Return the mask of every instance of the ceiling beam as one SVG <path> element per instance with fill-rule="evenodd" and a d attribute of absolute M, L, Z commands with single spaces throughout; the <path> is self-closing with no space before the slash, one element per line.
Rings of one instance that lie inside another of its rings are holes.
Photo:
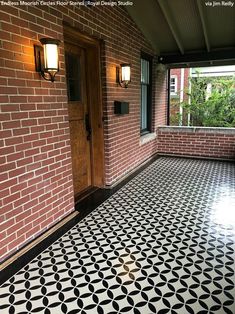
<path fill-rule="evenodd" d="M 231 49 L 218 50 L 214 51 L 206 52 L 190 53 L 182 55 L 179 54 L 175 55 L 162 55 L 158 57 L 158 61 L 159 63 L 168 64 L 179 64 L 192 63 L 199 62 L 197 63 L 208 61 L 206 62 L 215 61 L 230 61 L 230 60 L 234 62 L 235 58 L 235 49 L 231 47 Z"/>
<path fill-rule="evenodd" d="M 180 37 L 177 32 L 177 28 L 175 23 L 173 19 L 170 11 L 166 4 L 166 1 L 164 0 L 158 0 L 158 3 L 168 24 L 169 27 L 174 38 L 181 53 L 182 54 L 184 54 L 184 49 L 182 43 L 180 39 Z"/>
<path fill-rule="evenodd" d="M 202 25 L 203 31 L 204 36 L 207 49 L 208 53 L 210 50 L 210 45 L 208 35 L 205 19 L 205 15 L 204 10 L 202 6 L 201 0 L 197 0 L 197 4 L 198 8 L 201 21 Z"/>

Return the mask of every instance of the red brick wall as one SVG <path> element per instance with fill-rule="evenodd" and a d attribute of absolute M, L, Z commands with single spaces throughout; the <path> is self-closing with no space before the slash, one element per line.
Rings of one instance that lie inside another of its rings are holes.
<path fill-rule="evenodd" d="M 158 147 L 157 149 L 159 154 L 168 154 L 189 156 L 202 157 L 206 157 L 226 159 L 231 159 L 235 160 L 235 129 L 204 128 L 182 127 L 159 127 L 157 133 Z"/>
<path fill-rule="evenodd" d="M 63 35 L 63 21 L 87 34 L 103 40 L 102 63 L 102 83 L 104 115 L 105 166 L 107 186 L 112 184 L 126 173 L 156 152 L 156 140 L 140 146 L 139 132 L 140 116 L 140 50 L 153 55 L 153 51 L 139 30 L 129 17 L 126 11 L 120 7 L 111 8 L 106 6 L 93 8 L 81 7 L 44 6 L 40 7 L 28 6 L 1 6 L 0 11 L 1 26 L 0 31 L 0 169 L 0 260 L 4 259 L 69 213 L 74 209 L 67 103 L 64 64 Z M 56 77 L 56 83 L 45 82 L 35 70 L 33 47 L 43 37 L 52 37 L 62 40 L 60 51 L 60 72 Z M 165 111 L 161 109 L 165 104 L 165 75 L 156 83 L 153 95 L 153 104 L 154 110 L 153 131 L 159 123 L 165 124 Z M 127 90 L 116 85 L 116 66 L 124 62 L 130 62 L 132 66 L 132 81 Z M 122 100 L 130 102 L 130 114 L 122 117 L 113 114 L 113 100 Z M 155 78 L 155 70 L 152 77 Z"/>
<path fill-rule="evenodd" d="M 140 90 L 139 86 L 140 72 L 139 58 L 138 57 L 136 66 L 133 61 L 131 66 L 136 67 L 136 71 L 138 79 L 134 78 L 133 81 L 127 90 L 123 90 L 118 87 L 115 87 L 116 92 L 113 96 L 112 91 L 113 87 L 110 88 L 110 94 L 107 94 L 108 112 L 105 128 L 106 160 L 106 185 L 111 185 L 121 177 L 156 153 L 156 140 L 151 140 L 150 142 L 143 144 L 140 143 Z M 166 74 L 154 72 L 153 107 L 152 132 L 155 132 L 157 125 L 161 125 L 166 123 L 167 110 L 166 103 L 167 92 L 166 91 Z M 113 114 L 113 99 L 130 101 L 130 114 L 125 116 L 117 116 Z M 114 86 L 113 80 L 109 85 Z"/>
<path fill-rule="evenodd" d="M 105 56 L 103 56 L 103 64 L 104 68 L 103 83 L 106 78 L 106 83 L 103 87 L 103 95 L 105 107 L 104 115 L 105 143 L 105 155 L 106 185 L 111 185 L 121 177 L 143 161 L 147 159 L 156 152 L 156 140 L 140 146 L 140 55 L 142 51 L 154 56 L 154 52 L 136 26 L 130 19 L 125 10 L 118 8 L 107 8 L 102 10 L 102 15 L 97 15 L 102 22 L 103 31 L 100 37 L 105 41 Z M 161 84 L 164 82 L 166 75 L 156 84 L 156 78 L 157 74 L 153 65 L 153 82 L 154 86 L 153 97 L 153 113 L 152 130 L 155 130 L 157 123 L 165 124 L 165 116 L 162 112 L 158 117 L 158 114 L 166 103 L 162 98 L 165 96 L 166 84 Z M 131 63 L 131 82 L 127 89 L 121 88 L 116 82 L 116 66 L 122 63 Z M 130 106 L 128 115 L 120 116 L 114 114 L 113 106 L 114 100 L 121 100 L 129 102 Z M 99 24 L 98 20 L 94 23 Z M 163 87 L 164 91 L 159 90 Z M 109 26 L 111 21 L 112 27 Z"/>
<path fill-rule="evenodd" d="M 54 84 L 43 80 L 35 70 L 33 48 L 33 44 L 38 42 L 39 37 L 51 36 L 62 39 L 62 24 L 57 22 L 57 17 L 49 12 L 28 7 L 28 11 L 22 7 L 1 6 L 0 17 L 1 21 L 0 42 L 0 162 L 0 218 L 1 228 L 0 256 L 1 260 L 51 226 L 74 209 L 73 192 L 70 155 L 69 132 L 67 119 L 66 88 L 62 71 Z M 60 61 L 63 62 L 63 49 L 60 53 Z"/>
<path fill-rule="evenodd" d="M 167 120 L 167 110 L 168 92 L 167 90 L 168 86 L 167 77 L 166 73 L 161 73 L 163 72 L 157 73 L 156 71 L 155 83 L 156 85 L 154 89 L 154 99 L 153 114 L 155 123 L 154 125 L 154 129 L 156 132 L 156 127 L 160 125 L 165 125 Z"/>
<path fill-rule="evenodd" d="M 187 100 L 188 96 L 187 94 L 189 85 L 189 80 L 190 68 L 184 68 L 184 100 Z M 177 93 L 180 94 L 181 84 L 181 68 L 175 68 L 177 69 L 172 69 L 170 70 L 170 74 L 177 77 Z"/>
<path fill-rule="evenodd" d="M 175 69 L 171 69 L 170 72 L 171 76 L 173 75 L 177 77 L 177 96 L 172 95 L 170 98 L 170 125 L 179 125 L 179 119 L 176 115 L 180 113 L 180 102 L 181 82 L 182 78 L 181 74 L 181 68 L 177 68 Z M 188 101 L 188 95 L 187 95 L 189 87 L 189 80 L 190 68 L 183 68 L 184 72 L 183 91 L 183 101 L 186 102 Z M 183 110 L 183 125 L 187 125 L 188 123 L 188 117 L 187 113 Z"/>

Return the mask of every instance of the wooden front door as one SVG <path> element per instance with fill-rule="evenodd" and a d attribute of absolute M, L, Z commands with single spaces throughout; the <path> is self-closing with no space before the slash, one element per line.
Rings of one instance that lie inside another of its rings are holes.
<path fill-rule="evenodd" d="M 69 43 L 65 43 L 66 78 L 67 79 L 68 101 L 68 109 L 70 132 L 72 163 L 73 180 L 75 197 L 87 189 L 92 186 L 92 172 L 91 155 L 92 151 L 91 138 L 91 131 L 89 107 L 88 103 L 87 86 L 86 51 L 84 48 Z"/>
<path fill-rule="evenodd" d="M 96 39 L 83 34 L 67 25 L 64 25 L 65 52 L 66 74 L 68 97 L 68 111 L 70 131 L 73 180 L 75 201 L 79 200 L 79 198 L 94 190 L 93 187 L 104 187 L 104 144 L 103 121 L 102 91 L 101 86 L 101 52 L 102 42 Z"/>

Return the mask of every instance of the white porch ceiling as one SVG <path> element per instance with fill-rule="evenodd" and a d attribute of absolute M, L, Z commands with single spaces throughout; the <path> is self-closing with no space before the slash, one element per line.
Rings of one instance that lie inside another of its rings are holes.
<path fill-rule="evenodd" d="M 199 63 L 198 58 L 204 59 L 204 62 L 228 64 L 235 63 L 235 1 L 188 0 L 132 0 L 133 5 L 126 7 L 128 12 L 150 42 L 158 55 L 163 57 L 168 56 L 174 57 L 181 56 L 179 63 Z M 168 63 L 178 63 L 177 57 L 175 62 Z M 181 61 L 191 59 L 190 61 Z M 214 6 L 213 3 L 219 4 Z"/>

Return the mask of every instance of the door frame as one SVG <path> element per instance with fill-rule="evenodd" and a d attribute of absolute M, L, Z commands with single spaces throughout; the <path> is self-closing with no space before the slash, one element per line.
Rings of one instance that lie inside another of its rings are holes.
<path fill-rule="evenodd" d="M 76 45 L 86 50 L 86 65 L 87 97 L 88 107 L 90 118 L 90 123 L 92 131 L 91 150 L 91 171 L 92 187 L 104 187 L 104 141 L 103 118 L 102 92 L 101 81 L 101 52 L 100 54 L 101 46 L 101 41 L 83 34 L 79 31 L 64 23 L 64 42 L 71 44 Z"/>

